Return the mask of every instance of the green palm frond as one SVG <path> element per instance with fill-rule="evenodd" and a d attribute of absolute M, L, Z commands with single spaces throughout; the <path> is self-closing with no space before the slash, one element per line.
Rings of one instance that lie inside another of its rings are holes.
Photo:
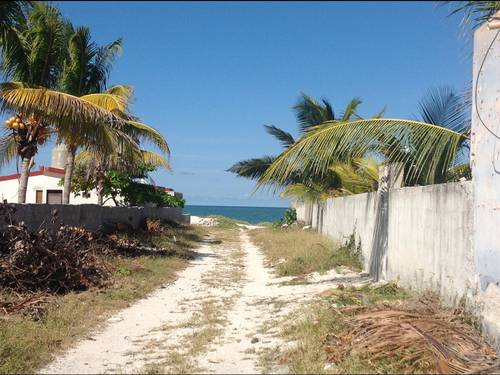
<path fill-rule="evenodd" d="M 445 1 L 441 4 L 451 4 L 454 8 L 449 14 L 449 16 L 459 13 L 463 13 L 462 24 L 465 25 L 471 24 L 474 28 L 489 20 L 500 10 L 500 1 L 483 1 L 476 0 L 472 1 Z"/>
<path fill-rule="evenodd" d="M 359 98 L 353 98 L 348 104 L 343 114 L 342 115 L 341 121 L 348 121 L 353 117 L 360 119 L 356 112 L 358 107 L 362 102 Z"/>
<path fill-rule="evenodd" d="M 295 183 L 286 186 L 280 195 L 283 198 L 291 198 L 296 201 L 301 202 L 309 202 L 313 203 L 321 201 L 327 199 L 330 195 L 321 187 L 312 185 L 314 186 L 307 185 L 303 183 Z"/>
<path fill-rule="evenodd" d="M 6 165 L 17 157 L 18 153 L 17 154 L 18 145 L 13 135 L 11 133 L 0 138 L 0 166 Z"/>
<path fill-rule="evenodd" d="M 259 187 L 268 184 L 280 185 L 294 174 L 302 171 L 319 176 L 324 175 L 329 168 L 336 163 L 343 162 L 348 162 L 355 158 L 365 157 L 370 154 L 383 153 L 386 162 L 400 162 L 404 163 L 411 159 L 413 164 L 405 177 L 410 179 L 418 177 L 429 183 L 434 183 L 434 175 L 452 162 L 465 136 L 460 133 L 434 125 L 417 121 L 397 119 L 367 119 L 344 122 L 329 122 L 324 124 L 319 128 L 307 133 L 291 147 L 284 151 L 266 171 L 257 183 Z M 399 147 L 386 147 L 396 138 L 399 142 Z"/>
<path fill-rule="evenodd" d="M 304 94 L 302 94 L 299 100 L 293 108 L 296 116 L 300 131 L 304 132 L 308 131 L 312 127 L 328 121 L 335 120 L 335 115 L 332 106 L 326 99 L 322 99 L 322 104 L 318 103 L 312 98 Z"/>
<path fill-rule="evenodd" d="M 270 156 L 266 156 L 259 158 L 255 158 L 241 161 L 236 163 L 226 171 L 234 173 L 241 177 L 255 179 L 260 178 L 265 172 L 270 165 L 275 161 L 276 157 Z"/>
<path fill-rule="evenodd" d="M 286 148 L 287 147 L 291 146 L 295 141 L 292 135 L 289 133 L 275 126 L 271 125 L 264 125 L 266 132 L 272 135 L 281 142 L 282 146 Z"/>
<path fill-rule="evenodd" d="M 377 189 L 379 173 L 378 174 L 379 163 L 371 159 L 363 158 L 358 158 L 349 163 L 339 163 L 332 166 L 330 170 L 337 174 L 340 180 L 340 190 L 347 194 L 355 194 L 374 191 Z"/>

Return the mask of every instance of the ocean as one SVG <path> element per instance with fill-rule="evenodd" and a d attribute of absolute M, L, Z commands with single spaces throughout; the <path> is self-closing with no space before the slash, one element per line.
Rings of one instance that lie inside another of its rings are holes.
<path fill-rule="evenodd" d="M 249 207 L 227 206 L 209 206 L 187 205 L 184 208 L 183 212 L 191 215 L 204 217 L 211 215 L 220 215 L 238 220 L 242 220 L 252 224 L 263 222 L 275 222 L 280 220 L 287 208 L 285 207 Z"/>

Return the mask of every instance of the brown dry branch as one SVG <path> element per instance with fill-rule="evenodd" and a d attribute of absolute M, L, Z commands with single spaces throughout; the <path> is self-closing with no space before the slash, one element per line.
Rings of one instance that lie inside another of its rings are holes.
<path fill-rule="evenodd" d="M 338 335 L 332 335 L 325 339 L 329 362 L 339 363 L 350 355 L 359 355 L 371 361 L 379 360 L 399 363 L 399 368 L 404 368 L 406 373 L 422 372 L 433 368 L 436 373 L 449 373 L 453 374 L 498 372 L 500 364 L 496 353 L 484 340 L 477 331 L 458 314 L 441 308 L 431 299 L 424 297 L 414 303 L 395 305 L 378 305 L 357 310 L 349 309 L 337 309 L 345 323 L 345 329 Z"/>
<path fill-rule="evenodd" d="M 106 283 L 111 274 L 109 256 L 135 256 L 146 255 L 165 256 L 172 255 L 172 251 L 150 246 L 143 246 L 139 241 L 122 239 L 117 236 L 108 236 L 104 234 L 91 232 L 82 228 L 62 225 L 56 229 L 40 229 L 36 231 L 29 230 L 22 222 L 18 223 L 13 220 L 15 207 L 0 204 L 0 228 L 0 289 L 5 291 L 25 293 L 65 293 L 71 291 L 79 291 L 102 286 Z M 57 224 L 57 212 L 53 211 L 52 222 Z M 1 308 L 15 310 L 14 306 L 4 304 Z"/>

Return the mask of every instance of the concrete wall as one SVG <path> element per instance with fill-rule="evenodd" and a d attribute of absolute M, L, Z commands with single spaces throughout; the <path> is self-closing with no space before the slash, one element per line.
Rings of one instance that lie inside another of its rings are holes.
<path fill-rule="evenodd" d="M 388 243 L 385 270 L 387 279 L 399 279 L 404 286 L 420 289 L 431 288 L 437 290 L 450 302 L 465 296 L 470 298 L 477 288 L 477 277 L 475 277 L 474 258 L 472 246 L 472 224 L 473 214 L 472 210 L 471 181 L 443 184 L 420 187 L 410 187 L 392 190 L 389 195 Z"/>
<path fill-rule="evenodd" d="M 124 223 L 129 225 L 134 229 L 139 228 L 146 218 L 158 218 L 184 224 L 189 224 L 190 215 L 184 215 L 181 208 L 130 207 L 108 207 L 91 204 L 73 205 L 43 204 L 8 204 L 8 206 L 12 206 L 16 209 L 15 218 L 19 221 L 24 221 L 28 228 L 35 230 L 39 228 L 52 226 L 52 211 L 57 209 L 57 216 L 64 225 L 80 226 L 94 231 L 104 229 L 108 226 L 119 223 Z"/>
<path fill-rule="evenodd" d="M 408 187 L 390 190 L 387 194 L 388 214 L 385 216 L 380 214 L 383 209 L 380 192 L 376 192 L 329 199 L 321 205 L 313 205 L 312 226 L 322 233 L 338 240 L 345 241 L 354 233 L 356 245 L 361 247 L 365 270 L 373 272 L 373 263 L 380 264 L 381 270 L 380 278 L 391 280 L 399 279 L 402 285 L 416 289 L 432 288 L 438 290 L 450 303 L 464 297 L 471 297 L 477 289 L 477 279 L 474 266 L 474 255 L 472 249 L 472 206 L 471 181 L 419 187 Z M 298 219 L 302 221 L 304 209 L 298 205 Z"/>

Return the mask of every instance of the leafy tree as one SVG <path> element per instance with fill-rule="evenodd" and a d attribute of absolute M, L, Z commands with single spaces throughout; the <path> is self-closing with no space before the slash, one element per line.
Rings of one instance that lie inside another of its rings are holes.
<path fill-rule="evenodd" d="M 128 171 L 120 170 L 109 170 L 105 172 L 104 187 L 103 195 L 107 200 L 112 199 L 116 205 L 135 206 L 142 206 L 148 203 L 155 204 L 160 207 L 184 207 L 184 200 L 178 198 L 167 193 L 154 185 L 146 184 L 136 181 L 148 178 L 148 173 L 156 170 L 156 167 L 149 165 L 144 165 L 132 173 Z M 91 191 L 97 188 L 97 182 L 95 175 L 89 174 L 80 166 L 77 166 L 74 173 L 72 182 L 73 191 L 77 196 L 90 197 Z"/>

